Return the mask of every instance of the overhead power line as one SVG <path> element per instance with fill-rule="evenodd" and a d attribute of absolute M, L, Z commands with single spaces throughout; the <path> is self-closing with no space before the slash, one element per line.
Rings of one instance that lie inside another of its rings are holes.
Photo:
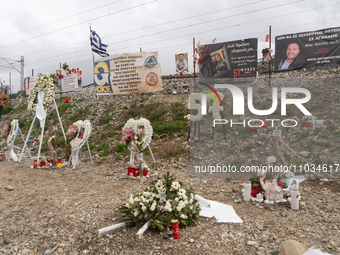
<path fill-rule="evenodd" d="M 109 6 L 112 4 L 123 1 L 124 0 L 120 0 L 104 5 L 85 11 L 79 13 L 63 18 L 50 22 L 44 24 L 31 28 L 25 30 L 12 34 L 2 37 L 0 39 L 8 38 L 9 37 L 23 33 L 29 31 L 34 30 L 38 28 L 62 21 L 66 20 L 67 19 L 75 17 L 80 15 L 83 14 L 99 9 L 104 7 Z"/>
<path fill-rule="evenodd" d="M 256 20 L 228 26 L 223 27 L 219 28 L 211 29 L 203 31 L 201 31 L 189 34 L 186 34 L 186 36 L 191 36 L 220 30 L 244 25 L 272 19 L 275 18 L 284 17 L 292 15 L 319 9 L 328 7 L 340 4 L 340 3 L 335 3 L 337 4 L 332 4 L 324 6 L 312 8 L 305 10 L 301 11 L 291 12 L 287 14 L 278 15 L 261 19 Z M 178 39 L 178 35 L 174 37 L 168 38 L 155 41 L 151 41 L 142 44 L 144 45 L 166 41 L 168 41 L 174 39 Z M 75 52 L 71 53 L 64 54 L 42 59 L 40 60 L 44 60 L 65 55 L 69 55 L 75 53 L 83 52 L 84 51 L 88 50 L 90 49 L 85 49 L 83 50 L 79 50 Z M 116 48 L 116 50 L 118 50 L 131 47 L 141 46 L 141 44 L 134 44 L 136 45 L 131 45 L 122 47 L 120 48 Z M 39 60 L 30 62 L 28 63 L 35 63 L 41 61 Z M 159 33 L 151 34 L 153 35 L 162 33 L 160 32 Z M 137 38 L 133 38 L 129 40 L 132 40 Z M 166 31 L 172 31 L 173 29 L 169 30 Z M 126 41 L 125 39 L 124 41 L 120 41 L 122 42 Z M 152 35 L 148 35 L 146 36 L 150 36 Z M 179 29 L 181 28 L 176 28 Z"/>
<path fill-rule="evenodd" d="M 129 33 L 139 31 L 142 29 L 146 29 L 169 24 L 194 18 L 198 17 L 197 16 L 197 15 L 193 16 L 178 19 L 167 22 L 160 23 L 145 27 L 126 31 L 106 36 L 105 35 L 100 38 L 106 38 L 115 36 Z M 76 45 L 82 43 L 87 43 L 88 41 L 89 40 L 86 40 L 79 42 L 65 45 L 38 51 L 26 53 L 22 55 L 27 55 L 44 52 L 45 51 L 49 51 L 57 49 Z M 200 17 L 220 12 L 224 11 L 238 8 L 243 7 L 248 5 L 250 4 L 242 4 L 244 5 L 240 5 L 223 9 L 221 9 L 214 11 L 201 14 L 199 14 Z M 252 4 L 260 3 L 267 0 L 260 0 L 255 2 L 251 3 Z"/>
<path fill-rule="evenodd" d="M 154 3 L 152 2 L 156 2 L 159 0 L 154 0 L 149 2 L 141 4 L 131 7 L 118 11 L 104 15 L 81 22 L 71 25 L 58 29 L 52 31 L 36 36 L 34 36 L 31 38 L 26 39 L 16 42 L 0 47 L 0 49 L 15 45 L 26 41 L 40 37 L 54 33 L 66 29 L 83 24 L 95 20 L 100 19 L 104 17 L 119 13 L 136 8 L 149 4 Z"/>

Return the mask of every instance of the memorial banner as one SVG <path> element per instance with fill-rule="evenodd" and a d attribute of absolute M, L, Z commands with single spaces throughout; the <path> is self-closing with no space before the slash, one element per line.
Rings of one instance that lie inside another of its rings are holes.
<path fill-rule="evenodd" d="M 157 91 L 161 91 L 162 87 L 161 70 L 158 53 L 156 52 L 148 53 L 144 52 L 142 53 L 136 53 L 132 54 L 128 53 L 113 55 L 101 59 L 95 62 L 94 67 L 94 82 L 95 90 L 97 95 L 105 95 L 110 94 L 119 95 L 137 93 L 145 93 Z"/>
<path fill-rule="evenodd" d="M 254 81 L 256 77 L 257 65 L 257 48 L 258 38 L 251 38 L 242 40 L 220 43 L 203 45 L 198 47 L 200 57 L 198 61 L 199 65 L 199 81 L 205 83 L 211 84 L 220 83 L 241 83 Z"/>
<path fill-rule="evenodd" d="M 81 78 L 81 76 L 79 72 L 72 72 L 74 73 L 68 74 L 65 76 L 64 77 L 62 87 L 62 91 L 65 92 L 76 91 L 82 89 Z"/>
<path fill-rule="evenodd" d="M 275 67 L 280 70 L 301 68 L 302 67 L 309 67 L 321 64 L 336 64 L 340 63 L 340 27 L 336 28 L 329 28 L 321 30 L 299 33 L 282 35 L 275 37 Z"/>
<path fill-rule="evenodd" d="M 24 88 L 25 94 L 27 97 L 30 93 L 30 92 L 33 88 L 37 78 L 34 76 L 30 76 L 32 77 L 28 77 L 24 78 Z"/>

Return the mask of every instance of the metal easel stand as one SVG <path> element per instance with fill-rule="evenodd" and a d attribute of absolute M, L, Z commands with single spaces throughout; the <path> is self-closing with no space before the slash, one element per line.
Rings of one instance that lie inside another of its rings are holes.
<path fill-rule="evenodd" d="M 23 153 L 27 147 L 28 151 L 27 143 L 29 138 L 32 131 L 33 126 L 35 121 L 37 117 L 36 113 L 31 124 L 26 140 L 20 156 L 19 161 L 20 162 L 22 158 Z M 42 131 L 41 133 L 39 147 L 37 160 L 39 160 L 40 156 L 41 149 L 43 138 L 44 130 L 46 119 L 46 117 L 43 121 Z M 61 120 L 58 110 L 57 104 L 56 104 L 54 96 L 53 97 L 53 101 L 58 118 L 63 134 L 66 143 L 66 137 Z"/>
<path fill-rule="evenodd" d="M 67 168 L 68 167 L 71 161 L 72 158 L 72 161 L 73 169 L 75 169 L 76 165 L 80 164 L 78 163 L 79 159 L 78 156 L 79 158 L 79 150 L 82 148 L 80 147 L 81 148 L 76 148 L 71 150 L 71 154 L 67 164 Z M 87 139 L 86 141 L 88 150 L 91 162 L 92 166 L 93 164 L 93 163 L 91 154 L 89 144 Z"/>
<path fill-rule="evenodd" d="M 200 121 L 195 121 L 194 124 L 194 137 L 196 134 L 196 124 L 197 126 L 198 132 L 198 136 L 200 140 Z M 188 134 L 187 141 L 188 141 L 190 137 L 191 129 L 193 121 L 190 121 L 189 131 Z"/>
<path fill-rule="evenodd" d="M 11 156 L 12 156 L 12 158 L 16 161 L 18 161 L 18 159 L 13 149 L 14 148 L 19 149 L 23 154 L 23 148 L 18 147 L 14 145 L 14 143 L 16 139 L 16 137 L 10 144 L 8 150 L 6 160 L 9 161 Z M 18 131 L 20 134 L 23 142 L 25 142 L 25 141 L 22 134 L 20 127 L 19 126 Z M 31 154 L 29 149 L 27 147 L 27 152 L 28 152 L 30 157 L 32 158 Z"/>
<path fill-rule="evenodd" d="M 225 141 L 226 139 L 226 130 L 225 125 L 227 124 L 222 124 L 223 131 L 224 137 Z M 214 133 L 215 127 L 213 127 L 212 134 L 212 141 L 214 141 Z M 224 116 L 223 111 L 220 111 L 221 115 L 221 119 L 224 119 Z"/>
<path fill-rule="evenodd" d="M 132 151 L 130 151 L 130 158 L 129 165 L 132 165 L 130 166 L 135 167 L 134 160 L 134 158 L 136 154 Z M 153 162 L 156 163 L 153 153 L 149 144 L 148 143 L 148 147 L 151 155 L 153 159 Z"/>

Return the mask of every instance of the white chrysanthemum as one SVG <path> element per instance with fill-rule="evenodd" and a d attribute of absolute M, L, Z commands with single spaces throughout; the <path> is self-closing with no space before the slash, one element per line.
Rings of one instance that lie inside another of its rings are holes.
<path fill-rule="evenodd" d="M 185 219 L 189 218 L 186 216 L 188 215 L 183 214 L 182 215 L 181 213 L 180 218 Z"/>
<path fill-rule="evenodd" d="M 157 190 L 163 190 L 163 183 L 160 179 L 156 184 L 155 186 Z"/>
<path fill-rule="evenodd" d="M 174 190 L 178 190 L 176 189 L 180 188 L 180 184 L 176 181 L 172 183 L 171 188 L 173 188 Z"/>
<path fill-rule="evenodd" d="M 133 214 L 136 218 L 138 214 L 138 211 L 136 209 L 133 213 Z"/>
<path fill-rule="evenodd" d="M 143 212 L 145 212 L 147 208 L 143 205 L 141 209 L 142 209 Z"/>
<path fill-rule="evenodd" d="M 151 211 L 154 211 L 156 207 L 156 203 L 154 202 L 150 208 Z"/>
<path fill-rule="evenodd" d="M 182 196 L 186 194 L 186 193 L 185 189 L 180 189 L 178 193 L 179 196 Z"/>

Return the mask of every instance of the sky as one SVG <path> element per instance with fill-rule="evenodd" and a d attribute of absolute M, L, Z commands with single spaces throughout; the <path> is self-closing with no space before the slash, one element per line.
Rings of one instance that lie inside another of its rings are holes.
<path fill-rule="evenodd" d="M 336 0 L 319 1 L 315 0 L 284 0 L 280 1 L 262 0 L 241 0 L 237 1 L 223 0 L 198 1 L 188 0 L 106 0 L 96 1 L 82 0 L 64 1 L 12 0 L 14 1 L 1 1 L 0 6 L 1 13 L 0 22 L 2 28 L 0 36 L 0 80 L 7 85 L 11 82 L 14 93 L 20 89 L 20 58 L 24 56 L 24 78 L 39 73 L 55 73 L 62 63 L 67 62 L 71 68 L 79 68 L 82 72 L 82 78 L 84 86 L 93 83 L 93 56 L 96 61 L 101 58 L 97 53 L 92 54 L 90 43 L 90 26 L 101 38 L 103 43 L 109 45 L 107 50 L 110 55 L 126 53 L 147 52 L 159 52 L 162 75 L 175 74 L 175 54 L 189 52 L 189 71 L 193 72 L 192 61 L 193 43 L 210 44 L 216 37 L 216 42 L 224 42 L 249 38 L 258 38 L 258 58 L 261 58 L 261 49 L 270 46 L 265 41 L 265 37 L 269 32 L 269 25 L 272 30 L 272 40 L 271 48 L 275 48 L 275 36 L 292 33 L 296 33 L 334 27 L 340 27 L 340 1 Z"/>

